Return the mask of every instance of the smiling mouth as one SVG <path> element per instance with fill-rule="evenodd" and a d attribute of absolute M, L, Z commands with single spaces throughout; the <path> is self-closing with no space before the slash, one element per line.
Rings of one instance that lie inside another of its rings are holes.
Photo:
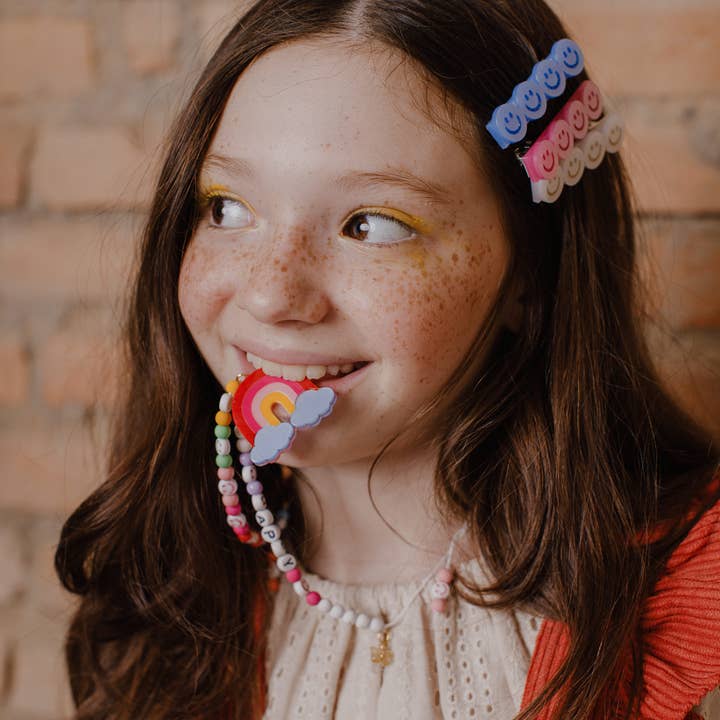
<path fill-rule="evenodd" d="M 282 364 L 266 360 L 249 352 L 241 351 L 240 356 L 244 372 L 249 374 L 255 370 L 261 369 L 265 375 L 281 378 L 291 381 L 300 382 L 307 379 L 316 382 L 338 379 L 351 375 L 369 365 L 372 361 L 357 361 L 340 365 L 320 365 Z"/>

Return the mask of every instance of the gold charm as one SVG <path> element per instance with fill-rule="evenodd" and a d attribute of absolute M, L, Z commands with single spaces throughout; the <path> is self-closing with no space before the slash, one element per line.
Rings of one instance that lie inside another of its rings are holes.
<path fill-rule="evenodd" d="M 381 665 L 383 668 L 389 665 L 393 661 L 394 655 L 389 646 L 390 631 L 385 631 L 378 634 L 379 647 L 371 647 L 371 658 L 372 662 Z"/>

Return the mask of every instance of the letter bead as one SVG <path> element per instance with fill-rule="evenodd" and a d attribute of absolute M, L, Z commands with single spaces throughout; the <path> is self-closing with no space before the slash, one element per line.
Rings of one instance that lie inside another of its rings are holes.
<path fill-rule="evenodd" d="M 297 567 L 297 562 L 294 556 L 288 553 L 278 558 L 276 562 L 278 569 L 282 572 L 286 572 L 293 569 Z"/>
<path fill-rule="evenodd" d="M 278 526 L 274 524 L 262 528 L 261 533 L 262 538 L 265 542 L 270 543 L 280 538 L 280 530 Z"/>
<path fill-rule="evenodd" d="M 238 486 L 236 480 L 220 480 L 218 483 L 218 489 L 221 494 L 225 496 L 233 495 L 237 493 Z"/>
<path fill-rule="evenodd" d="M 254 510 L 258 511 L 263 510 L 267 508 L 267 504 L 265 496 L 262 494 L 251 495 L 251 500 Z"/>
<path fill-rule="evenodd" d="M 274 521 L 273 513 L 269 510 L 262 510 L 257 512 L 256 512 L 255 516 L 257 524 L 262 527 L 270 526 Z"/>
<path fill-rule="evenodd" d="M 247 525 L 247 521 L 245 515 L 241 513 L 236 515 L 227 515 L 227 524 L 231 527 L 241 527 Z"/>
<path fill-rule="evenodd" d="M 229 455 L 231 450 L 231 446 L 229 440 L 224 438 L 217 438 L 215 444 L 216 453 L 222 455 Z"/>
<path fill-rule="evenodd" d="M 247 483 L 254 482 L 257 480 L 257 471 L 254 465 L 246 465 L 242 467 L 241 474 L 243 481 Z"/>
<path fill-rule="evenodd" d="M 444 582 L 440 581 L 436 581 L 431 585 L 430 592 L 432 598 L 446 599 L 450 593 L 450 588 L 448 584 Z"/>
<path fill-rule="evenodd" d="M 240 453 L 249 453 L 253 447 L 251 443 L 247 440 L 245 438 L 241 438 L 236 441 L 236 447 Z"/>
<path fill-rule="evenodd" d="M 281 540 L 276 540 L 271 543 L 271 549 L 273 554 L 278 558 L 283 555 L 286 554 L 286 550 Z"/>

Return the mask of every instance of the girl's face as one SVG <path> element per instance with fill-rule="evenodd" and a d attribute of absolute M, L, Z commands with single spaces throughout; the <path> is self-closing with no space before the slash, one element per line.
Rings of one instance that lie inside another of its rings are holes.
<path fill-rule="evenodd" d="M 429 99 L 436 112 L 443 113 L 440 97 L 394 51 L 354 52 L 326 42 L 295 42 L 261 55 L 240 77 L 228 101 L 199 179 L 205 212 L 185 254 L 179 278 L 179 299 L 182 315 L 202 355 L 221 384 L 252 370 L 243 351 L 288 364 L 329 365 L 350 361 L 370 362 L 339 395 L 332 413 L 316 427 L 298 432 L 293 445 L 278 461 L 299 467 L 358 461 L 375 455 L 389 438 L 404 428 L 412 412 L 439 393 L 466 353 L 496 296 L 507 262 L 508 250 L 493 192 L 460 141 L 431 121 L 413 99 Z"/>

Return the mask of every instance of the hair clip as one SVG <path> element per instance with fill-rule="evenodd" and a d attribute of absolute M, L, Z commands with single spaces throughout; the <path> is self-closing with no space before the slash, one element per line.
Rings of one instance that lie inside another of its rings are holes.
<path fill-rule="evenodd" d="M 592 81 L 587 80 L 583 82 L 526 153 L 520 158 L 531 180 L 549 179 L 556 173 L 558 164 L 569 156 L 576 141 L 582 140 L 588 133 L 590 121 L 599 119 L 603 109 L 600 91 Z"/>
<path fill-rule="evenodd" d="M 529 78 L 516 86 L 509 101 L 495 108 L 490 122 L 485 126 L 501 148 L 505 149 L 512 144 L 522 141 L 526 135 L 528 122 L 539 119 L 545 114 L 547 107 L 547 100 L 559 97 L 565 92 L 567 78 L 580 74 L 584 67 L 584 58 L 580 47 L 572 39 L 564 38 L 554 44 L 549 55 L 534 66 Z"/>
<path fill-rule="evenodd" d="M 600 166 L 607 153 L 615 153 L 619 151 L 624 134 L 624 124 L 618 113 L 611 113 L 595 124 L 582 139 L 576 143 L 565 159 L 558 161 L 556 170 L 552 175 L 534 180 L 531 177 L 532 196 L 535 203 L 554 203 L 560 196 L 565 186 L 573 186 L 578 184 L 586 169 L 593 170 Z M 523 163 L 527 169 L 529 163 L 525 163 L 523 158 Z"/>

